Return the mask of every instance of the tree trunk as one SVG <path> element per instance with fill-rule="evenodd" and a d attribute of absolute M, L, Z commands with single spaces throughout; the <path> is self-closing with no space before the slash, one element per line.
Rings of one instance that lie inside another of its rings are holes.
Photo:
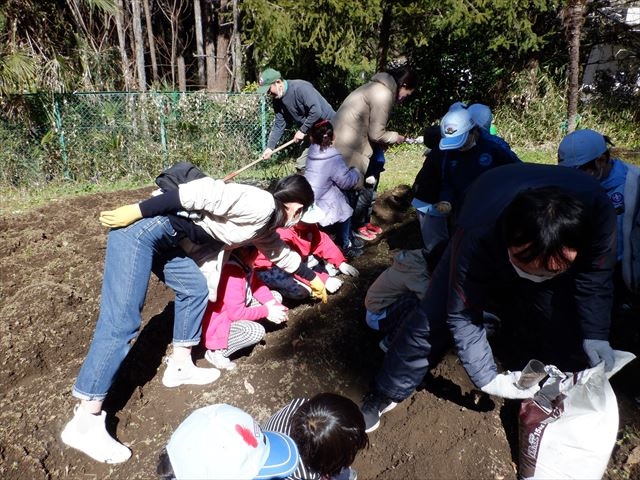
<path fill-rule="evenodd" d="M 177 59 L 178 78 L 179 92 L 186 92 L 187 88 L 186 73 L 185 60 L 183 55 L 179 55 Z"/>
<path fill-rule="evenodd" d="M 200 0 L 194 0 L 194 22 L 195 26 L 196 48 L 198 71 L 198 86 L 200 87 L 204 86 L 206 81 L 205 74 L 205 59 L 203 33 L 203 26 L 201 8 Z"/>
<path fill-rule="evenodd" d="M 206 46 L 205 44 L 206 60 L 206 79 L 207 91 L 213 91 L 215 80 L 215 27 L 214 22 L 216 18 L 212 2 L 205 2 L 205 15 L 206 21 L 205 38 Z"/>
<path fill-rule="evenodd" d="M 226 92 L 229 87 L 229 81 L 230 73 L 228 64 L 230 39 L 229 31 L 230 24 L 223 23 L 223 18 L 221 13 L 227 10 L 228 0 L 220 0 L 219 9 L 215 16 L 216 37 L 215 54 L 215 77 L 213 86 L 213 90 Z"/>
<path fill-rule="evenodd" d="M 143 0 L 143 6 L 145 14 L 145 18 L 147 30 L 147 35 L 149 46 L 149 51 L 151 60 L 152 68 L 152 75 L 153 83 L 156 84 L 159 82 L 158 67 L 156 53 L 156 48 L 154 35 L 152 25 L 152 20 L 150 8 L 149 4 L 149 0 Z"/>
<path fill-rule="evenodd" d="M 577 123 L 579 95 L 580 91 L 580 44 L 582 31 L 582 27 L 585 21 L 586 9 L 586 0 L 569 0 L 564 12 L 563 13 L 563 21 L 567 40 L 569 60 L 568 68 L 567 115 L 567 134 L 575 131 Z"/>
<path fill-rule="evenodd" d="M 116 0 L 117 2 L 118 11 L 115 17 L 117 32 L 119 43 L 119 48 L 121 60 L 121 64 L 124 86 L 124 91 L 129 91 L 132 86 L 132 82 L 131 73 L 129 69 L 129 61 L 126 46 L 126 36 L 125 21 L 123 0 Z"/>
<path fill-rule="evenodd" d="M 144 56 L 144 42 L 142 30 L 142 22 L 141 15 L 140 0 L 131 0 L 132 8 L 133 32 L 134 36 L 135 52 L 138 80 L 139 91 L 146 92 L 147 88 L 146 81 L 145 63 Z"/>
<path fill-rule="evenodd" d="M 242 72 L 242 49 L 240 33 L 240 26 L 239 15 L 238 0 L 233 0 L 233 20 L 232 43 L 232 90 L 236 92 L 240 92 L 244 86 L 244 78 Z"/>
<path fill-rule="evenodd" d="M 383 1 L 383 10 L 379 33 L 378 46 L 377 71 L 382 71 L 387 67 L 390 38 L 392 19 L 392 10 L 393 6 L 390 1 Z"/>

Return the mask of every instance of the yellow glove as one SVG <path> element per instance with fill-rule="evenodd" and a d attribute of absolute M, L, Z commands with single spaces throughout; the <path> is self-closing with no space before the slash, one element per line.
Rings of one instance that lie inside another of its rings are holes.
<path fill-rule="evenodd" d="M 325 286 L 321 279 L 317 276 L 310 282 L 310 286 L 312 291 L 312 297 L 316 299 L 322 300 L 323 303 L 327 303 L 327 291 Z"/>
<path fill-rule="evenodd" d="M 101 225 L 112 228 L 125 227 L 142 218 L 142 214 L 138 203 L 134 204 L 126 205 L 110 211 L 102 211 L 99 218 Z"/>

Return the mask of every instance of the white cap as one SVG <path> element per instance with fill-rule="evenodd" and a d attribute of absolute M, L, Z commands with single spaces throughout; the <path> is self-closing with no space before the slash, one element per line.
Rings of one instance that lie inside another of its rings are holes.
<path fill-rule="evenodd" d="M 177 479 L 250 479 L 284 478 L 294 472 L 299 460 L 297 446 L 291 438 L 286 435 L 275 432 L 264 432 L 249 414 L 238 408 L 225 404 L 216 404 L 195 410 L 182 422 L 173 434 L 167 446 L 167 453 Z"/>

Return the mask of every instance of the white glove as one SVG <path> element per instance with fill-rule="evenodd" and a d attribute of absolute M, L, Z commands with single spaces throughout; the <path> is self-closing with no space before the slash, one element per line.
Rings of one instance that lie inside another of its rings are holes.
<path fill-rule="evenodd" d="M 287 320 L 287 313 L 288 309 L 284 306 L 280 304 L 274 303 L 269 303 L 265 304 L 268 310 L 267 320 L 268 320 L 276 324 L 279 324 Z"/>
<path fill-rule="evenodd" d="M 270 148 L 266 148 L 268 149 L 265 149 L 262 155 L 262 159 L 268 159 L 272 156 L 273 150 Z"/>
<path fill-rule="evenodd" d="M 336 277 L 329 277 L 325 282 L 325 286 L 326 290 L 330 293 L 334 293 L 343 285 L 343 281 L 340 279 Z"/>
<path fill-rule="evenodd" d="M 330 276 L 336 276 L 339 272 L 339 270 L 333 265 L 329 263 L 325 263 L 324 268 L 325 266 L 325 269 L 329 275 Z"/>
<path fill-rule="evenodd" d="M 605 362 L 605 371 L 611 371 L 615 363 L 613 350 L 607 340 L 586 339 L 583 342 L 583 349 L 588 357 L 590 365 L 593 367 L 603 361 Z"/>
<path fill-rule="evenodd" d="M 342 262 L 338 267 L 339 271 L 344 274 L 350 276 L 357 277 L 359 276 L 359 272 L 356 268 L 349 264 L 345 262 Z"/>
<path fill-rule="evenodd" d="M 376 179 L 375 176 L 372 175 L 365 178 L 365 183 L 368 185 L 373 185 L 376 183 Z"/>
<path fill-rule="evenodd" d="M 515 385 L 523 372 L 517 371 L 515 372 L 507 372 L 496 375 L 496 377 L 480 389 L 490 395 L 510 399 L 521 399 L 532 398 L 540 388 L 537 384 L 527 389 L 521 390 Z"/>

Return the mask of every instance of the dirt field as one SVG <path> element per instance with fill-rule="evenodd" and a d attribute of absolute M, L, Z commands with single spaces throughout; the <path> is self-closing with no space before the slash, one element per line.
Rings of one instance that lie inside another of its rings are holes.
<path fill-rule="evenodd" d="M 417 227 L 407 210 L 397 209 L 397 202 L 379 202 L 379 218 L 386 231 L 382 240 L 366 247 L 365 255 L 353 262 L 362 274 L 357 280 L 347 279 L 343 288 L 324 305 L 296 305 L 287 325 L 269 332 L 264 343 L 237 359 L 238 367 L 210 386 L 169 389 L 161 385 L 162 362 L 172 337 L 172 294 L 153 277 L 143 315 L 143 328 L 104 406 L 111 418 L 110 430 L 133 450 L 133 456 L 126 464 L 111 466 L 96 463 L 63 445 L 58 436 L 75 403 L 69 392 L 90 343 L 98 310 L 106 232 L 97 221 L 98 212 L 146 197 L 149 189 L 112 194 L 87 196 L 68 201 L 55 201 L 35 211 L 5 214 L 0 217 L 0 337 L 2 357 L 0 368 L 0 477 L 6 479 L 154 479 L 156 458 L 174 429 L 192 409 L 223 401 L 243 408 L 262 421 L 291 398 L 326 391 L 339 392 L 359 402 L 382 359 L 377 336 L 364 325 L 363 299 L 368 285 L 389 264 L 392 249 L 419 247 Z M 517 456 L 517 403 L 477 396 L 455 355 L 449 354 L 434 372 L 438 381 L 418 392 L 383 417 L 382 426 L 370 436 L 371 447 L 359 455 L 355 463 L 360 479 L 514 479 Z M 636 360 L 612 380 L 619 400 L 621 418 L 619 439 L 606 477 L 610 479 L 640 478 L 640 411 L 632 400 L 640 391 L 640 362 Z M 640 316 L 637 310 L 615 319 L 613 346 L 640 354 Z M 206 365 L 201 353 L 197 363 Z"/>

